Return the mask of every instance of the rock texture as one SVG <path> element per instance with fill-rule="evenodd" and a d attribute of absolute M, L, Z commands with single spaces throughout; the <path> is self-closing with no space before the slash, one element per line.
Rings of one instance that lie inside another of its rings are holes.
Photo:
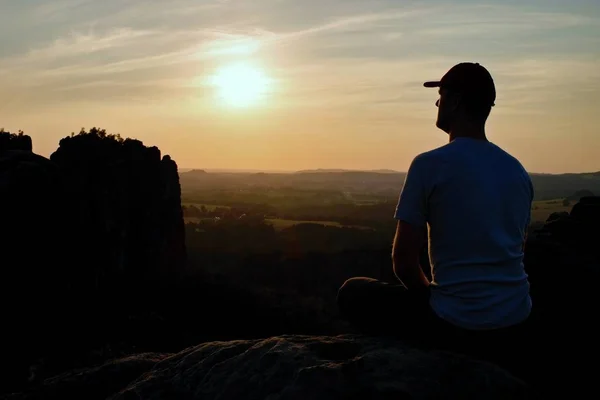
<path fill-rule="evenodd" d="M 9 398 L 16 400 L 51 398 L 105 399 L 116 400 L 168 400 L 187 399 L 267 400 L 406 399 L 530 399 L 529 389 L 522 383 L 498 367 L 448 353 L 419 350 L 391 340 L 348 335 L 333 337 L 283 336 L 266 339 L 206 343 L 167 357 L 161 354 L 146 354 L 113 361 L 98 367 L 65 374 L 46 380 L 37 393 L 15 395 Z M 107 397 L 110 390 L 115 391 Z"/>
<path fill-rule="evenodd" d="M 37 358 L 52 356 L 57 361 L 56 370 L 72 366 L 63 364 L 63 360 L 75 360 L 86 348 L 101 346 L 108 340 L 119 335 L 129 309 L 140 303 L 165 303 L 156 293 L 183 269 L 186 257 L 184 224 L 181 206 L 181 193 L 176 163 L 168 156 L 162 157 L 157 147 L 146 147 L 138 140 L 124 139 L 95 128 L 63 139 L 57 151 L 48 159 L 32 152 L 31 138 L 22 132 L 16 134 L 0 131 L 0 306 L 2 317 L 3 339 L 0 344 L 0 351 L 6 364 L 11 366 L 0 383 L 0 392 L 28 385 L 29 367 Z"/>
<path fill-rule="evenodd" d="M 42 386 L 25 393 L 17 393 L 0 398 L 5 399 L 35 400 L 40 399 L 84 399 L 89 400 L 106 398 L 117 392 L 144 373 L 152 369 L 156 363 L 169 356 L 165 354 L 153 353 L 144 353 L 110 361 L 95 367 L 75 370 L 45 380 Z"/>
<path fill-rule="evenodd" d="M 66 179 L 72 206 L 80 227 L 81 240 L 78 247 L 83 255 L 89 257 L 88 268 L 93 271 L 93 282 L 98 290 L 110 290 L 117 281 L 124 287 L 145 278 L 159 279 L 164 275 L 181 270 L 185 262 L 185 231 L 181 206 L 181 191 L 176 163 L 167 155 L 162 157 L 159 148 L 145 146 L 140 140 L 125 139 L 93 127 L 88 133 L 84 129 L 78 134 L 63 138 L 50 158 L 61 170 Z"/>
<path fill-rule="evenodd" d="M 523 384 L 499 368 L 454 355 L 421 351 L 390 341 L 349 336 L 327 337 L 283 336 L 262 340 L 214 342 L 190 348 L 162 361 L 110 400 L 143 399 L 241 399 L 298 400 L 303 399 L 428 399 L 437 398 L 486 399 L 527 398 L 527 389 Z"/>

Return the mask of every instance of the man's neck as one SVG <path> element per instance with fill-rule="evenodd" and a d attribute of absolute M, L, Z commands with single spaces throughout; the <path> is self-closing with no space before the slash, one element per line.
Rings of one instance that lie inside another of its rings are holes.
<path fill-rule="evenodd" d="M 485 141 L 488 141 L 486 134 L 484 125 L 475 125 L 469 124 L 467 125 L 459 126 L 451 130 L 449 134 L 449 141 L 451 142 L 458 138 L 468 138 Z"/>

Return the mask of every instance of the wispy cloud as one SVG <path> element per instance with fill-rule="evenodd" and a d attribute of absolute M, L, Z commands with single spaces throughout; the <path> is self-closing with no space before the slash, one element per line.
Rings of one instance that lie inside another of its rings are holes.
<path fill-rule="evenodd" d="M 104 50 L 134 46 L 143 38 L 151 39 L 150 37 L 157 35 L 157 32 L 135 30 L 128 28 L 123 28 L 112 31 L 105 35 L 99 35 L 91 32 L 87 33 L 74 32 L 68 36 L 59 39 L 55 41 L 48 46 L 31 50 L 21 60 L 42 61 L 46 59 L 50 59 L 79 56 L 84 57 L 88 54 Z"/>
<path fill-rule="evenodd" d="M 23 87 L 75 91 L 93 87 L 127 87 L 134 90 L 171 84 L 176 91 L 216 67 L 221 60 L 251 58 L 266 59 L 285 85 L 286 101 L 290 104 L 314 104 L 335 105 L 362 104 L 385 105 L 395 103 L 414 106 L 428 97 L 419 88 L 421 80 L 440 75 L 453 63 L 467 59 L 475 59 L 491 65 L 507 95 L 521 91 L 553 88 L 569 76 L 570 71 L 555 61 L 571 49 L 538 47 L 539 36 L 547 37 L 554 31 L 584 29 L 579 38 L 591 40 L 585 29 L 597 31 L 599 17 L 566 12 L 530 10 L 513 5 L 429 4 L 376 1 L 368 8 L 363 2 L 334 0 L 312 1 L 301 7 L 295 2 L 270 0 L 251 2 L 229 1 L 171 1 L 167 7 L 163 1 L 129 1 L 107 0 L 104 6 L 88 0 L 64 0 L 52 2 L 42 2 L 31 10 L 32 18 L 53 18 L 86 11 L 88 19 L 76 20 L 52 40 L 24 43 L 25 52 L 0 57 L 0 83 L 11 88 Z M 586 72 L 580 76 L 594 76 L 594 57 L 578 53 L 569 57 Z M 521 103 L 530 97 L 521 96 Z"/>
<path fill-rule="evenodd" d="M 54 0 L 52 1 L 48 1 L 42 2 L 36 6 L 32 8 L 32 13 L 35 17 L 46 20 L 54 18 L 58 15 L 67 13 L 71 12 L 75 9 L 91 3 L 95 0 Z"/>

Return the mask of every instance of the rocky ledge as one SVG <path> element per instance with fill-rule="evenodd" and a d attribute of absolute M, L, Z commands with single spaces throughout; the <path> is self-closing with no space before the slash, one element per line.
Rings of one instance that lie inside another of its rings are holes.
<path fill-rule="evenodd" d="M 293 336 L 281 336 L 258 340 L 243 340 L 224 342 L 211 342 L 188 348 L 176 354 L 142 354 L 108 362 L 104 365 L 72 372 L 49 379 L 34 393 L 12 395 L 4 399 L 64 399 L 68 398 L 124 400 L 137 399 L 151 400 L 196 399 L 261 400 L 378 399 L 527 399 L 530 395 L 527 386 L 497 366 L 454 354 L 436 351 L 419 350 L 391 339 L 366 337 L 354 335 L 342 335 L 333 337 Z"/>

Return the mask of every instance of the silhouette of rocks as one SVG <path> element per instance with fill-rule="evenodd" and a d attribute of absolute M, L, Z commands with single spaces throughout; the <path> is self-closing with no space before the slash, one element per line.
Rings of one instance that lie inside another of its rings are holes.
<path fill-rule="evenodd" d="M 533 246 L 542 246 L 546 248 L 553 248 L 555 254 L 559 252 L 563 261 L 571 263 L 593 262 L 600 263 L 600 253 L 597 245 L 600 239 L 600 196 L 586 196 L 580 198 L 579 202 L 574 205 L 569 213 L 552 213 L 542 228 L 534 232 L 528 244 L 528 250 Z"/>
<path fill-rule="evenodd" d="M 157 147 L 146 147 L 140 141 L 120 138 L 95 128 L 61 140 L 59 148 L 49 159 L 33 153 L 30 138 L 22 133 L 0 132 L 0 282 L 3 337 L 1 348 L 5 365 L 11 365 L 0 384 L 0 392 L 25 386 L 30 374 L 28 368 L 38 358 L 46 357 L 54 360 L 56 369 L 86 361 L 77 359 L 91 347 L 100 346 L 120 335 L 113 326 L 120 319 L 127 318 L 129 310 L 140 310 L 135 304 L 146 303 L 155 298 L 161 287 L 183 270 L 186 257 L 180 186 L 176 163 L 168 156 L 162 157 Z"/>
<path fill-rule="evenodd" d="M 539 360 L 541 382 L 555 382 L 554 391 L 558 391 L 561 385 L 563 393 L 570 391 L 569 396 L 576 397 L 575 392 L 584 394 L 594 382 L 593 369 L 589 369 L 580 359 L 584 355 L 593 359 L 598 355 L 595 344 L 600 331 L 593 316 L 597 313 L 597 294 L 596 283 L 600 275 L 600 197 L 582 197 L 578 203 L 574 205 L 569 213 L 554 214 L 550 216 L 544 226 L 532 234 L 525 247 L 525 266 L 531 285 L 531 293 L 533 306 L 532 319 L 537 335 L 559 344 L 553 347 L 552 356 L 548 357 L 548 349 L 539 342 L 530 343 L 531 356 Z"/>
<path fill-rule="evenodd" d="M 286 335 L 264 339 L 205 343 L 185 350 L 166 358 L 162 355 L 140 355 L 110 362 L 102 366 L 66 374 L 47 380 L 39 392 L 12 397 L 13 399 L 74 398 L 123 400 L 128 399 L 163 400 L 182 399 L 278 400 L 335 399 L 531 399 L 527 386 L 497 366 L 448 353 L 418 350 L 389 339 L 377 339 L 351 335 L 331 337 L 299 336 Z M 113 391 L 113 396 L 107 397 L 107 388 Z M 152 361 L 159 361 L 151 368 Z"/>
<path fill-rule="evenodd" d="M 0 346 L 3 364 L 11 366 L 3 368 L 6 372 L 0 382 L 0 391 L 11 385 L 18 386 L 24 384 L 28 374 L 28 365 L 39 352 L 51 345 L 56 337 L 55 323 L 61 319 L 62 311 L 61 294 L 66 288 L 65 283 L 70 274 L 69 264 L 62 255 L 69 240 L 68 224 L 63 221 L 65 206 L 61 176 L 57 167 L 49 160 L 31 152 L 31 139 L 21 133 L 15 135 L 7 132 L 0 132 L 0 310 L 2 314 L 2 340 Z"/>
<path fill-rule="evenodd" d="M 79 253 L 88 260 L 88 268 L 92 271 L 90 286 L 99 291 L 111 290 L 116 285 L 126 286 L 149 279 L 156 281 L 182 270 L 186 257 L 184 237 L 185 233 L 181 203 L 181 192 L 176 163 L 168 156 L 161 157 L 161 151 L 155 147 L 147 147 L 139 140 L 122 138 L 94 127 L 88 132 L 82 130 L 79 134 L 64 138 L 50 158 L 59 167 L 67 182 L 68 195 L 80 229 Z"/>
<path fill-rule="evenodd" d="M 527 243 L 524 262 L 532 285 L 532 296 L 539 297 L 544 307 L 537 307 L 553 313 L 557 318 L 560 311 L 566 313 L 562 317 L 572 320 L 586 312 L 588 303 L 590 293 L 594 292 L 591 283 L 600 276 L 600 213 L 600 196 L 583 197 L 574 205 L 569 213 L 553 213 L 541 229 L 534 231 Z M 582 319 L 579 323 L 589 321 L 587 317 Z M 561 296 L 557 296 L 557 291 L 560 287 Z M 568 304 L 573 308 L 565 310 Z"/>
<path fill-rule="evenodd" d="M 24 134 L 24 132 L 20 131 L 17 134 L 13 134 L 2 129 L 0 129 L 0 153 L 4 151 L 13 150 L 19 150 L 28 152 L 32 152 L 32 141 L 30 136 Z"/>
<path fill-rule="evenodd" d="M 565 199 L 572 201 L 579 201 L 584 197 L 593 197 L 594 193 L 589 190 L 585 189 L 583 189 L 575 192 L 575 193 Z"/>

